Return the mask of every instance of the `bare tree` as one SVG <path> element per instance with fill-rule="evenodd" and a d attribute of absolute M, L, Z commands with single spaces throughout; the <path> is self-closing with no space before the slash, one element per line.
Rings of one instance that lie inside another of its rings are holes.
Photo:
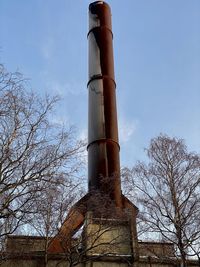
<path fill-rule="evenodd" d="M 49 192 L 54 199 L 54 195 L 59 193 L 53 191 L 54 185 L 60 184 L 65 184 L 77 175 L 81 165 L 81 153 L 84 146 L 83 142 L 76 140 L 74 129 L 58 125 L 52 123 L 50 117 L 58 98 L 46 96 L 44 99 L 40 97 L 28 90 L 26 82 L 20 73 L 10 73 L 6 71 L 3 65 L 0 65 L 0 238 L 2 239 L 6 236 L 15 232 L 19 227 L 30 219 L 30 215 L 35 211 L 35 205 L 39 199 L 43 201 L 43 192 Z"/>
<path fill-rule="evenodd" d="M 45 238 L 44 247 L 44 251 L 45 255 L 44 260 L 44 266 L 48 266 L 48 247 L 50 242 L 52 238 L 57 232 L 65 220 L 70 209 L 75 202 L 84 194 L 84 190 L 82 189 L 82 185 L 75 182 L 71 179 L 63 179 L 62 183 L 60 180 L 55 184 L 51 184 L 48 189 L 41 191 L 41 196 L 35 201 L 33 209 L 34 219 L 31 218 L 27 221 L 30 227 L 28 227 L 28 231 L 33 233 L 34 231 L 38 235 Z"/>
<path fill-rule="evenodd" d="M 175 138 L 171 138 L 165 135 L 161 135 L 156 138 L 152 139 L 149 148 L 146 150 L 149 161 L 148 163 L 139 162 L 132 170 L 126 169 L 123 172 L 126 183 L 132 188 L 133 197 L 137 196 L 138 204 L 140 210 L 139 221 L 140 226 L 144 237 L 150 234 L 153 239 L 159 239 L 172 242 L 177 250 L 177 256 L 181 258 L 183 267 L 187 265 L 187 256 L 194 254 L 199 256 L 200 230 L 199 217 L 200 219 L 200 158 L 198 154 L 188 152 L 183 140 Z"/>

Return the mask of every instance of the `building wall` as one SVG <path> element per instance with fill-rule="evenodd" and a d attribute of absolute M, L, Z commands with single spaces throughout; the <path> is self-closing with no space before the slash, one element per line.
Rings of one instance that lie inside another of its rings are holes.
<path fill-rule="evenodd" d="M 105 259 L 87 261 L 87 262 L 76 265 L 78 267 L 127 267 L 131 266 L 136 267 L 179 267 L 181 266 L 180 261 L 175 260 L 173 261 L 174 262 L 165 260 L 152 258 L 149 257 L 145 258 L 140 258 L 138 262 L 133 263 L 129 262 L 130 263 L 121 262 L 119 258 L 115 258 L 115 260 L 112 256 L 111 259 Z M 49 260 L 47 265 L 45 266 L 44 262 L 44 258 L 40 257 L 42 256 L 38 256 L 28 255 L 31 257 L 27 258 L 22 258 L 15 256 L 12 257 L 4 262 L 0 262 L 0 266 L 3 267 L 58 267 L 71 267 L 69 266 L 71 265 L 67 264 L 66 260 L 61 257 L 59 259 L 58 254 L 55 259 L 51 259 Z M 188 261 L 188 267 L 195 267 L 199 266 L 197 261 Z"/>
<path fill-rule="evenodd" d="M 110 251 L 114 255 L 105 255 L 97 257 L 97 255 L 101 250 L 96 249 L 88 253 L 88 261 L 75 265 L 78 267 L 126 267 L 130 266 L 139 267 L 171 267 L 180 266 L 180 262 L 175 258 L 172 244 L 168 243 L 144 242 L 139 242 L 139 250 L 140 256 L 138 262 L 131 263 L 132 259 L 129 254 L 131 248 L 126 245 L 123 249 L 123 241 L 127 241 L 127 229 L 125 224 L 120 231 L 120 244 L 119 250 Z M 65 255 L 61 254 L 48 256 L 48 264 L 45 266 L 44 262 L 45 256 L 44 249 L 45 239 L 41 237 L 13 236 L 8 238 L 7 245 L 7 253 L 2 254 L 2 258 L 7 258 L 5 262 L 0 261 L 0 266 L 4 267 L 70 267 L 66 260 Z M 101 241 L 109 241 L 109 238 L 118 237 L 119 230 L 116 224 L 113 229 L 111 227 L 104 237 L 103 235 Z M 90 223 L 87 231 L 97 231 L 97 225 Z M 188 267 L 194 267 L 199 266 L 197 261 L 188 261 Z M 88 244 L 94 240 L 92 240 L 88 240 Z M 121 237 L 124 236 L 124 240 Z"/>
<path fill-rule="evenodd" d="M 105 220 L 105 223 L 101 220 L 92 218 L 87 218 L 83 233 L 83 241 L 87 256 L 100 255 L 132 255 L 132 250 L 130 228 L 127 221 L 113 220 Z"/>

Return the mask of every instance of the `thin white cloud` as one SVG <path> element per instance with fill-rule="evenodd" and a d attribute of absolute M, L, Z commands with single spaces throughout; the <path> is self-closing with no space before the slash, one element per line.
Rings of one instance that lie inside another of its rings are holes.
<path fill-rule="evenodd" d="M 52 58 L 54 50 L 54 39 L 49 37 L 49 38 L 45 40 L 41 46 L 41 51 L 42 55 L 46 60 L 50 60 Z"/>
<path fill-rule="evenodd" d="M 134 121 L 130 121 L 122 117 L 120 118 L 119 119 L 119 137 L 120 143 L 127 143 L 133 136 L 137 128 L 138 121 L 132 120 Z"/>
<path fill-rule="evenodd" d="M 51 121 L 53 124 L 57 124 L 59 126 L 68 126 L 70 125 L 70 121 L 68 117 L 67 118 L 66 114 L 62 115 L 58 113 L 56 115 L 55 113 L 52 117 L 51 115 Z"/>
<path fill-rule="evenodd" d="M 77 82 L 75 81 L 70 83 L 70 82 L 63 83 L 63 84 L 57 81 L 48 81 L 46 87 L 52 92 L 57 95 L 58 95 L 63 98 L 64 97 L 68 95 L 78 96 L 87 93 L 84 83 Z"/>
<path fill-rule="evenodd" d="M 83 140 L 87 140 L 87 136 L 88 130 L 85 128 L 84 128 L 80 130 L 79 135 L 79 139 Z"/>

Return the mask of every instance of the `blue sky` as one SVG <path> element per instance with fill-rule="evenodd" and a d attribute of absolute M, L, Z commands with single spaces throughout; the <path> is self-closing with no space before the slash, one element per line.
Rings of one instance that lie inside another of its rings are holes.
<path fill-rule="evenodd" d="M 137 161 L 144 158 L 144 147 L 148 146 L 150 139 L 162 132 L 171 136 L 175 136 L 185 139 L 190 150 L 200 152 L 200 29 L 200 0 L 109 0 L 112 10 L 114 41 L 115 73 L 117 85 L 117 96 L 121 153 L 121 164 L 131 166 Z M 86 0 L 17 0 L 0 0 L 0 61 L 4 63 L 9 71 L 19 70 L 25 77 L 29 78 L 32 89 L 39 93 L 59 94 L 62 99 L 53 120 L 77 125 L 79 136 L 87 136 L 87 59 L 88 55 L 87 48 L 87 41 L 88 19 L 87 14 L 90 1 Z"/>

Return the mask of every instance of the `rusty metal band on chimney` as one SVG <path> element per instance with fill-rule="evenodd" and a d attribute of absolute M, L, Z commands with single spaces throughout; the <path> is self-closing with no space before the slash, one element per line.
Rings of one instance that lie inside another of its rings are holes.
<path fill-rule="evenodd" d="M 109 5 L 102 1 L 97 1 L 89 5 L 89 31 L 88 35 L 89 47 L 89 79 L 88 83 L 89 99 L 88 146 L 88 171 L 89 191 L 96 190 L 110 195 L 118 207 L 121 207 L 121 201 L 120 168 L 119 154 L 118 133 L 116 99 L 115 90 L 116 92 L 116 86 L 114 73 L 113 47 L 112 42 L 113 36 L 111 22 L 111 13 Z"/>

